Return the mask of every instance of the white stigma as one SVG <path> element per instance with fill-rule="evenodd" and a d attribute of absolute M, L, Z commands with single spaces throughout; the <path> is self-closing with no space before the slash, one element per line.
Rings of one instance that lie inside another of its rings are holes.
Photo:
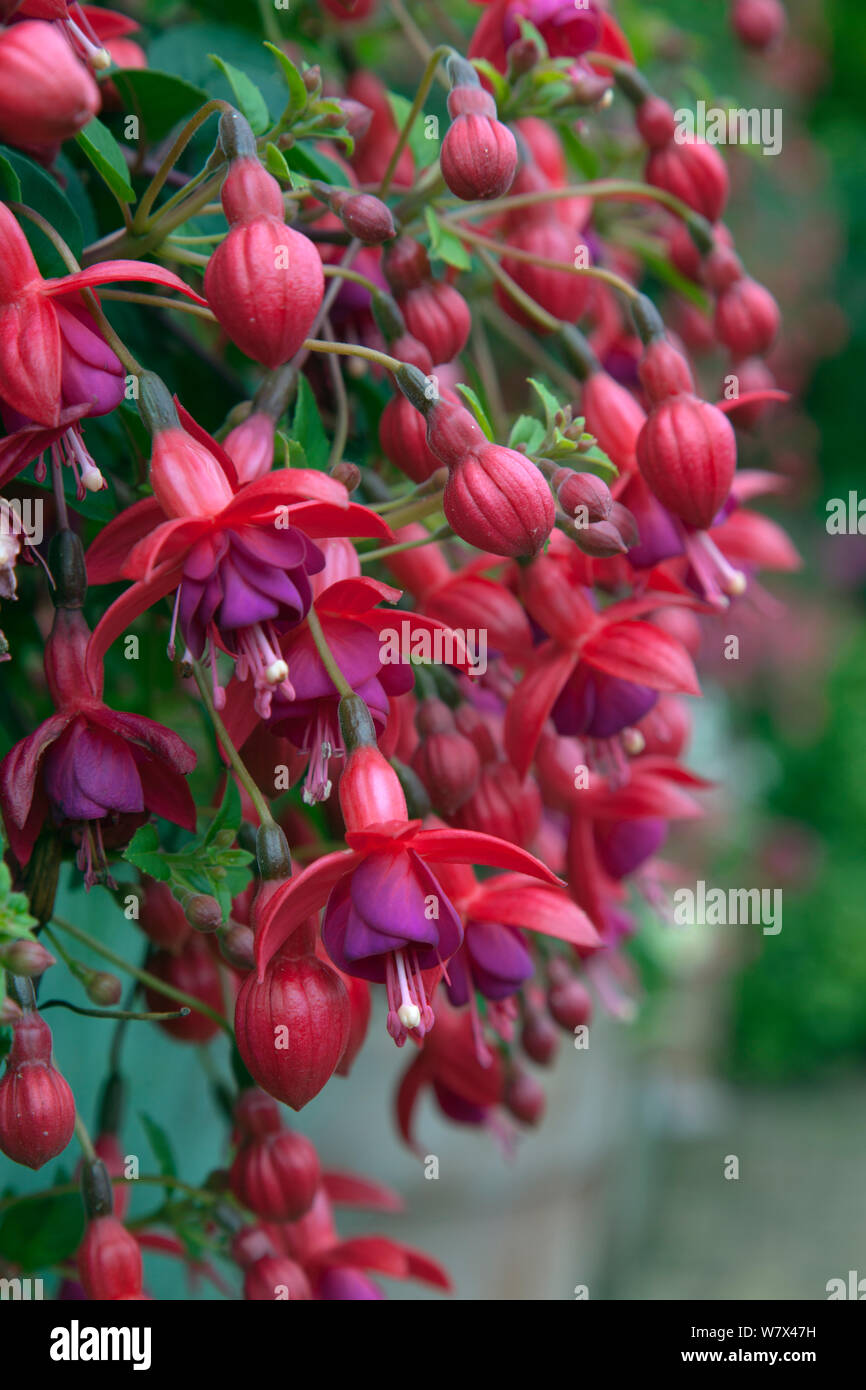
<path fill-rule="evenodd" d="M 86 490 L 92 492 L 97 492 L 106 487 L 106 483 L 99 469 L 95 467 L 82 469 L 82 482 Z"/>
<path fill-rule="evenodd" d="M 265 671 L 266 680 L 269 684 L 276 685 L 281 683 L 288 678 L 289 670 L 287 663 L 281 659 L 277 659 L 268 666 Z"/>
<path fill-rule="evenodd" d="M 745 593 L 748 581 L 746 575 L 741 571 L 734 571 L 728 579 L 725 587 L 728 594 L 738 597 Z"/>
<path fill-rule="evenodd" d="M 397 1012 L 400 1023 L 408 1030 L 416 1029 L 421 1020 L 421 1013 L 419 1008 L 413 1004 L 402 1004 Z"/>

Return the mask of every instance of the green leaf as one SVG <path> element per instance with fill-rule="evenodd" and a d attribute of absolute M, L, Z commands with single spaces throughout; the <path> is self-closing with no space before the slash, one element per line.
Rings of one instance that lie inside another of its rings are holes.
<path fill-rule="evenodd" d="M 177 1177 L 177 1168 L 171 1144 L 165 1130 L 145 1112 L 139 1112 L 139 1117 L 156 1160 L 161 1176 Z"/>
<path fill-rule="evenodd" d="M 344 187 L 352 187 L 344 168 L 305 142 L 296 144 L 285 152 L 286 161 L 290 169 L 301 173 L 310 178 L 318 179 L 333 185 Z"/>
<path fill-rule="evenodd" d="M 279 180 L 293 186 L 292 172 L 289 167 L 283 154 L 274 143 L 268 142 L 265 149 L 265 165 L 268 171 Z"/>
<path fill-rule="evenodd" d="M 0 1257 L 21 1268 L 25 1274 L 52 1266 L 73 1256 L 81 1241 L 84 1231 L 84 1209 L 78 1192 L 61 1196 L 52 1196 L 23 1201 L 10 1209 L 0 1219 Z M 64 1174 L 58 1174 L 58 1184 L 68 1180 Z"/>
<path fill-rule="evenodd" d="M 22 198 L 21 184 L 17 174 L 11 162 L 4 156 L 0 154 L 0 186 L 3 194 L 4 200 L 20 202 Z"/>
<path fill-rule="evenodd" d="M 14 1035 L 11 1025 L 5 1025 L 0 1028 L 0 1061 L 4 1058 L 11 1049 Z M 5 985 L 0 993 L 0 1003 L 5 996 Z"/>
<path fill-rule="evenodd" d="M 533 378 L 528 378 L 528 384 L 533 387 L 540 399 L 544 408 L 548 431 L 553 429 L 556 415 L 562 410 L 562 406 L 554 395 L 544 384 Z"/>
<path fill-rule="evenodd" d="M 430 246 L 431 256 L 459 269 L 469 270 L 472 264 L 470 254 L 457 236 L 443 225 L 429 206 L 425 211 L 425 219 L 430 237 Z"/>
<path fill-rule="evenodd" d="M 203 848 L 210 846 L 221 831 L 228 830 L 232 833 L 228 844 L 232 844 L 242 821 L 242 805 L 239 791 L 234 777 L 230 776 L 226 779 L 226 787 L 221 805 L 209 826 L 203 840 Z"/>
<path fill-rule="evenodd" d="M 160 143 L 176 126 L 208 101 L 208 93 L 200 87 L 170 73 L 149 68 L 112 70 L 110 76 L 120 96 L 125 109 L 139 118 L 139 138 L 149 145 Z"/>
<path fill-rule="evenodd" d="M 171 877 L 170 869 L 165 856 L 160 849 L 159 838 L 156 828 L 149 822 L 139 828 L 126 850 L 123 857 L 143 872 L 162 882 L 169 882 Z"/>
<path fill-rule="evenodd" d="M 429 138 L 425 131 L 425 115 L 422 110 L 417 115 L 409 135 L 407 143 L 415 161 L 416 169 L 422 169 L 432 164 L 439 154 L 440 142 L 438 138 Z M 390 91 L 386 93 L 397 128 L 402 130 L 405 125 L 413 104 L 401 95 Z"/>
<path fill-rule="evenodd" d="M 523 414 L 514 422 L 508 441 L 508 447 L 515 449 L 522 445 L 527 453 L 531 454 L 540 449 L 546 434 L 544 425 L 534 416 Z"/>
<path fill-rule="evenodd" d="M 269 42 L 265 42 L 265 46 L 277 59 L 282 69 L 288 89 L 289 95 L 288 104 L 281 118 L 281 122 L 288 124 L 295 115 L 303 111 L 307 104 L 308 94 L 301 75 L 296 66 L 287 55 L 275 45 Z"/>
<path fill-rule="evenodd" d="M 295 438 L 304 450 L 309 467 L 322 471 L 327 467 L 330 451 L 330 443 L 322 422 L 312 388 L 305 376 L 301 376 L 299 384 L 292 429 Z"/>
<path fill-rule="evenodd" d="M 75 137 L 76 141 L 94 167 L 120 202 L 129 203 L 135 200 L 135 193 L 129 181 L 126 163 L 113 135 L 95 116 Z"/>
<path fill-rule="evenodd" d="M 19 184 L 21 202 L 41 213 L 67 243 L 75 256 L 80 258 L 83 246 L 83 233 L 80 220 L 74 209 L 57 184 L 39 165 L 18 151 L 7 147 L 0 147 L 0 152 L 6 164 L 11 165 Z M 21 225 L 43 274 L 49 276 L 68 274 L 68 269 L 53 246 L 39 229 L 22 219 Z"/>
<path fill-rule="evenodd" d="M 258 87 L 244 72 L 230 64 L 214 53 L 208 55 L 212 61 L 228 79 L 240 109 L 248 121 L 254 133 L 260 135 L 272 124 L 266 101 Z"/>
<path fill-rule="evenodd" d="M 492 425 L 475 391 L 470 387 L 462 383 L 456 386 L 456 390 L 461 396 L 469 407 L 488 440 L 495 443 L 495 436 Z"/>

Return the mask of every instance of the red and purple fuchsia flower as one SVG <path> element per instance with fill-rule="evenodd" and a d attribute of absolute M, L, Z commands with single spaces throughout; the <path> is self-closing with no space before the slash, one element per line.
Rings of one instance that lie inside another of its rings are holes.
<path fill-rule="evenodd" d="M 317 20 L 280 12 L 274 52 L 287 87 L 281 107 L 226 60 L 201 102 L 164 41 L 154 74 L 128 17 L 62 0 L 0 0 L 0 272 L 0 601 L 19 599 L 14 643 L 0 634 L 0 659 L 12 693 L 1 709 L 0 1026 L 14 1032 L 0 1084 L 0 1152 L 37 1169 L 81 1135 L 82 1235 L 58 1256 L 62 1299 L 147 1300 L 157 1257 L 175 1259 L 230 1299 L 378 1301 L 380 1277 L 451 1289 L 439 1262 L 388 1235 L 339 1233 L 337 1206 L 393 1213 L 401 1202 L 377 1181 L 327 1169 L 299 1117 L 327 1085 L 355 1085 L 371 1018 L 378 1016 L 405 1058 L 393 1097 L 398 1133 L 415 1154 L 419 1106 L 432 1102 L 446 1121 L 492 1134 L 508 1149 L 543 1117 L 546 1096 L 536 1073 L 589 1028 L 596 1009 L 631 1019 L 642 985 L 631 943 L 646 908 L 670 916 L 666 851 L 678 824 L 699 818 L 707 782 L 683 762 L 713 626 L 722 613 L 780 613 L 755 576 L 800 564 L 788 535 L 757 506 L 784 493 L 788 443 L 766 421 L 805 379 L 807 333 L 780 350 L 777 294 L 754 280 L 721 219 L 733 188 L 722 153 L 699 137 L 679 140 L 674 110 L 640 72 L 610 0 L 480 0 L 438 34 L 448 0 L 430 10 L 430 68 L 408 103 L 364 66 L 378 39 L 376 0 L 327 0 Z M 172 1173 L 158 1122 L 151 1126 L 171 1199 L 127 1227 L 120 1036 L 131 1077 L 133 1042 L 155 1024 L 194 1056 L 231 1038 L 232 1067 L 207 1063 L 229 1121 L 200 1187 Z M 41 975 L 67 968 L 115 1029 L 91 1147 L 41 1014 Z M 144 962 L 54 913 L 55 884 L 75 891 L 81 879 L 128 933 L 140 930 Z M 729 7 L 733 31 L 757 56 L 782 36 L 785 18 L 769 3 Z M 142 997 L 120 1007 L 121 981 L 68 955 L 63 932 L 129 972 Z M 448 90 L 441 141 L 419 139 L 435 67 Z M 664 319 L 643 289 L 669 282 L 692 296 Z M 665 30 L 663 78 L 676 91 L 680 44 Z M 725 387 L 700 359 L 707 348 L 725 355 Z M 45 523 L 45 541 L 18 522 L 32 503 Z M 390 64 L 405 19 L 382 33 Z M 640 52 L 656 43 L 653 25 L 640 30 Z M 416 70 L 408 47 L 400 92 Z M 755 447 L 738 469 L 745 431 Z"/>

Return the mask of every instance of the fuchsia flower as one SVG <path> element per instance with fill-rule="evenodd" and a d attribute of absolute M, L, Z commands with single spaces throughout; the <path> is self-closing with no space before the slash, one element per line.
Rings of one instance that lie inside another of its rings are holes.
<path fill-rule="evenodd" d="M 269 960 L 307 917 L 327 903 L 322 929 L 324 945 L 335 965 L 347 974 L 387 985 L 389 1005 L 388 1030 L 400 1046 L 411 1032 L 422 1039 L 433 1025 L 433 1012 L 427 999 L 427 972 L 437 972 L 461 945 L 463 936 L 460 918 L 430 866 L 437 863 L 481 863 L 526 874 L 556 885 L 560 882 L 543 864 L 525 851 L 479 832 L 423 827 L 419 820 L 409 821 L 400 782 L 376 746 L 372 722 L 362 709 L 353 717 L 360 722 L 348 737 L 344 701 L 341 722 L 350 751 L 339 788 L 349 850 L 328 854 L 276 889 L 261 915 L 255 950 L 260 979 Z M 358 727 L 365 742 L 357 742 Z"/>
<path fill-rule="evenodd" d="M 700 694 L 692 660 L 680 643 L 659 628 L 637 618 L 679 598 L 668 593 L 648 593 L 639 598 L 621 600 L 598 612 L 572 572 L 578 552 L 573 543 L 556 532 L 548 554 L 536 559 L 522 574 L 523 599 L 530 614 L 548 636 L 527 663 L 525 673 L 507 708 L 504 745 L 518 774 L 526 776 L 543 726 L 552 713 L 561 734 L 584 735 L 605 746 L 617 765 L 621 758 L 613 741 L 648 712 L 660 692 Z"/>
<path fill-rule="evenodd" d="M 56 712 L 33 733 L 13 747 L 0 764 L 0 802 L 11 849 L 21 864 L 27 864 L 41 829 L 47 821 L 68 828 L 79 843 L 78 862 L 89 888 L 106 870 L 105 844 L 124 843 L 151 812 L 193 831 L 197 812 L 184 777 L 195 766 L 195 752 L 173 732 L 142 716 L 114 711 L 102 701 L 102 667 L 85 661 L 90 632 L 78 606 L 65 607 L 61 601 L 45 651 L 45 672 Z"/>
<path fill-rule="evenodd" d="M 446 1292 L 451 1290 L 450 1280 L 441 1266 L 424 1253 L 386 1236 L 366 1235 L 340 1240 L 332 1208 L 338 1205 L 390 1212 L 402 1210 L 401 1198 L 383 1185 L 344 1172 L 326 1172 L 310 1212 L 298 1220 L 287 1223 L 262 1223 L 239 1232 L 234 1246 L 243 1263 L 245 1250 L 254 1258 L 268 1258 L 268 1251 L 296 1262 L 308 1277 L 312 1299 L 324 1301 L 380 1301 L 385 1295 L 368 1274 L 379 1274 L 392 1279 L 414 1279 Z"/>
<path fill-rule="evenodd" d="M 79 490 L 102 487 L 101 476 L 84 448 L 78 422 L 84 414 L 102 414 L 114 408 L 122 396 L 122 369 L 114 353 L 108 348 L 78 296 L 79 290 L 114 281 L 142 280 L 179 291 L 202 305 L 206 302 L 173 273 L 155 265 L 125 260 L 102 262 L 86 270 L 59 278 L 43 279 L 20 225 L 6 206 L 0 202 L 0 396 L 6 421 L 15 431 L 0 443 L 0 486 L 46 449 L 58 447 L 64 460 L 80 473 Z"/>
<path fill-rule="evenodd" d="M 344 485 L 316 470 L 293 469 L 270 473 L 240 488 L 231 458 L 181 409 L 179 415 L 161 382 L 145 373 L 141 379 L 142 404 L 155 432 L 150 476 L 155 496 L 133 505 L 104 529 L 87 554 L 89 580 L 96 584 L 127 578 L 136 581 L 104 614 L 93 635 L 88 663 L 98 665 L 108 647 L 133 619 L 165 595 L 176 592 L 170 652 L 179 626 L 189 660 L 210 652 L 216 703 L 222 708 L 226 694 L 217 684 L 216 651 L 228 651 L 236 659 L 238 679 L 252 679 L 259 716 L 268 718 L 275 689 L 290 701 L 295 696 L 279 646 L 280 635 L 306 617 L 312 597 L 309 577 L 322 569 L 325 560 L 312 538 L 348 534 L 390 539 L 390 528 L 368 509 L 349 502 Z"/>
<path fill-rule="evenodd" d="M 341 571 L 350 566 L 352 571 L 321 588 L 313 603 L 332 654 L 354 692 L 364 699 L 378 735 L 383 734 L 390 715 L 392 699 L 412 689 L 414 677 L 410 663 L 382 663 L 383 634 L 406 621 L 413 632 L 449 631 L 442 622 L 405 610 L 382 610 L 376 606 L 382 601 L 397 603 L 402 591 L 360 574 L 360 560 L 351 545 L 347 551 L 340 548 L 338 566 Z M 280 643 L 280 653 L 288 668 L 293 695 L 289 700 L 280 686 L 274 693 L 266 726 L 276 735 L 287 739 L 309 758 L 303 798 L 308 802 L 326 800 L 332 788 L 328 770 L 329 758 L 345 754 L 338 716 L 339 693 L 326 670 L 307 624 L 301 624 L 287 633 Z M 248 683 L 233 682 L 227 693 L 227 729 L 240 747 L 256 728 L 257 714 Z M 323 570 L 314 581 L 318 589 L 328 572 Z M 329 560 L 338 542 L 330 542 Z"/>

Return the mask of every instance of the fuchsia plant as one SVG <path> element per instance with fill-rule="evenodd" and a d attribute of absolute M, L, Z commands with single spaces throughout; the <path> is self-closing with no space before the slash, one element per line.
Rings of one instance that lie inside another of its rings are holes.
<path fill-rule="evenodd" d="M 279 117 L 244 73 L 194 109 L 195 89 L 163 73 L 181 107 L 171 130 L 147 100 L 143 55 L 124 16 L 55 0 L 4 5 L 0 30 L 0 136 L 11 149 L 0 209 L 0 475 L 6 516 L 35 498 L 46 516 L 45 539 L 0 533 L 0 596 L 17 592 L 30 623 L 0 648 L 29 722 L 4 743 L 0 777 L 5 859 L 0 876 L 0 1025 L 12 1033 L 0 1087 L 0 1151 L 35 1169 L 66 1150 L 75 1112 L 39 1008 L 45 981 L 69 972 L 132 1045 L 154 1022 L 179 1044 L 232 1044 L 236 1091 L 220 1163 L 171 1230 L 174 1207 L 126 1229 L 118 1074 L 115 1044 L 94 1146 L 78 1116 L 86 1226 L 76 1257 L 82 1296 L 103 1301 L 148 1298 L 142 1251 L 169 1254 L 223 1286 L 206 1250 L 226 1256 L 246 1299 L 378 1300 L 377 1275 L 450 1287 L 437 1262 L 385 1236 L 339 1237 L 332 1209 L 341 1202 L 392 1211 L 395 1198 L 372 1181 L 326 1171 L 294 1116 L 351 1070 L 371 1022 L 409 1054 L 395 1098 L 399 1133 L 413 1147 L 418 1100 L 428 1091 L 445 1117 L 513 1141 L 515 1129 L 540 1123 L 545 1093 L 526 1063 L 549 1064 L 558 1037 L 623 1004 L 612 984 L 636 927 L 635 892 L 659 902 L 659 852 L 675 822 L 700 816 L 703 780 L 684 765 L 689 697 L 700 696 L 699 626 L 757 595 L 756 571 L 797 567 L 796 551 L 779 526 L 745 505 L 781 487 L 771 470 L 736 467 L 742 434 L 787 400 L 762 360 L 784 329 L 774 295 L 750 277 L 725 225 L 729 166 L 715 145 L 677 138 L 674 110 L 637 67 L 612 3 L 511 0 L 480 4 L 460 51 L 434 18 L 387 45 L 388 79 L 410 95 L 394 102 L 380 75 L 344 61 L 356 33 L 377 34 L 374 3 L 336 0 L 279 15 L 273 52 L 287 88 Z M 652 298 L 642 248 L 707 310 L 704 326 L 744 389 L 717 402 Z M 757 52 L 780 40 L 785 21 L 776 0 L 740 0 L 730 8 L 734 32 Z M 87 931 L 89 914 L 117 915 L 130 894 L 147 959 L 127 961 Z M 59 875 L 88 889 L 78 924 L 56 916 Z M 134 980 L 123 1009 L 118 982 L 74 957 L 83 942 Z M 51 217 L 103 179 L 83 245 L 77 215 Z M 597 141 L 598 178 L 584 178 L 574 156 Z M 122 119 L 135 109 L 139 146 L 124 144 Z"/>

